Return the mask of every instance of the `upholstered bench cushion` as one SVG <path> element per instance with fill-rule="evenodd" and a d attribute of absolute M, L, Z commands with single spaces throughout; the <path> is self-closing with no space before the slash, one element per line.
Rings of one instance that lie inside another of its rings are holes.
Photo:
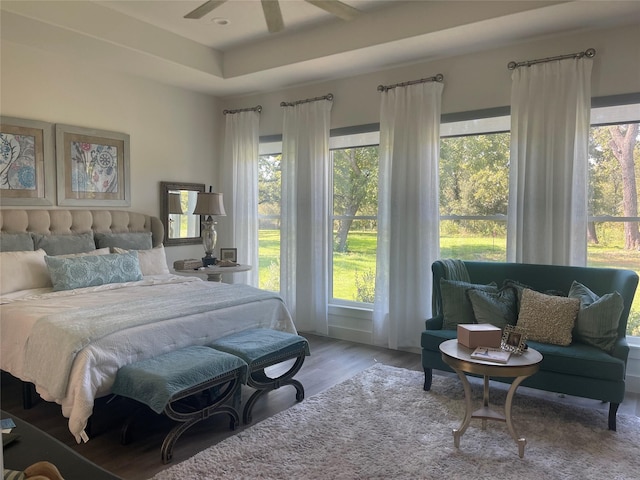
<path fill-rule="evenodd" d="M 216 340 L 211 346 L 216 349 L 233 354 L 241 358 L 250 365 L 268 362 L 274 357 L 289 357 L 303 347 L 307 356 L 310 355 L 308 341 L 303 337 L 298 335 L 271 329 L 256 328 L 244 330 Z"/>
<path fill-rule="evenodd" d="M 237 369 L 241 369 L 240 381 L 246 381 L 247 365 L 244 360 L 234 355 L 203 346 L 191 346 L 121 367 L 118 372 L 112 388 L 112 393 L 131 398 L 147 405 L 158 414 L 162 412 L 172 396 L 180 392 L 216 378 Z"/>

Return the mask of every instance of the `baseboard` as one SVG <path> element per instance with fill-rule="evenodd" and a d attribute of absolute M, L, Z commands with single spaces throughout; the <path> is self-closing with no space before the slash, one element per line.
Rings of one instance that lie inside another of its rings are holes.
<path fill-rule="evenodd" d="M 328 331 L 328 336 L 332 338 L 366 344 L 369 345 L 373 345 L 371 332 L 364 331 L 341 326 L 330 325 Z"/>

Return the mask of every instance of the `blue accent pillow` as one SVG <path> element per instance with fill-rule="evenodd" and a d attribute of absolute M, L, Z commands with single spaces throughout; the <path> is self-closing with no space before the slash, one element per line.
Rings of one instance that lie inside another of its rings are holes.
<path fill-rule="evenodd" d="M 53 286 L 54 291 L 68 290 L 112 283 L 120 283 L 141 280 L 142 278 L 137 251 L 131 251 L 123 254 L 91 255 L 81 257 L 65 258 L 46 256 L 45 261 L 47 265 Z"/>

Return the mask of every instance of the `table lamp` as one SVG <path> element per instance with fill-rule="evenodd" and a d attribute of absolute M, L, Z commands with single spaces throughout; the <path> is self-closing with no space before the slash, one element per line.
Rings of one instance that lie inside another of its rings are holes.
<path fill-rule="evenodd" d="M 212 192 L 212 186 L 209 192 L 199 192 L 198 195 L 194 214 L 207 216 L 202 223 L 202 228 L 201 233 L 205 255 L 202 259 L 202 266 L 215 265 L 217 259 L 213 255 L 217 239 L 217 233 L 215 229 L 216 222 L 213 221 L 213 216 L 227 216 L 223 204 L 223 197 L 222 193 L 218 193 Z"/>

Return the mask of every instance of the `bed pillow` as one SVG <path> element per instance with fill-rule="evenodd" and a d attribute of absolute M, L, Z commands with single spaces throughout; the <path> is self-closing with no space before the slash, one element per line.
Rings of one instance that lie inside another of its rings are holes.
<path fill-rule="evenodd" d="M 482 285 L 459 281 L 442 279 L 440 280 L 443 311 L 443 329 L 448 330 L 455 330 L 458 324 L 467 324 L 474 323 L 475 319 L 472 305 L 467 294 L 467 290 L 472 289 L 478 289 L 484 291 L 497 292 L 497 287 L 495 283 L 487 285 Z"/>
<path fill-rule="evenodd" d="M 498 292 L 490 292 L 477 289 L 469 289 L 467 293 L 472 306 L 476 323 L 488 323 L 493 325 L 502 329 L 507 325 L 515 325 L 517 320 L 517 295 L 515 289 L 508 287 L 499 290 Z"/>
<path fill-rule="evenodd" d="M 169 274 L 170 272 L 167 264 L 165 251 L 163 245 L 146 250 L 137 250 L 141 271 L 143 276 Z M 129 250 L 127 250 L 116 247 L 112 249 L 114 253 L 125 253 Z"/>
<path fill-rule="evenodd" d="M 152 236 L 151 232 L 130 232 L 126 233 L 95 233 L 96 245 L 98 248 L 111 247 L 111 248 L 116 247 L 129 250 L 137 250 L 152 249 Z"/>
<path fill-rule="evenodd" d="M 51 287 L 51 281 L 45 261 L 45 250 L 38 250 L 36 251 L 27 251 L 5 252 L 0 253 L 0 294 L 10 293 L 22 290 Z"/>
<path fill-rule="evenodd" d="M 572 298 L 548 295 L 529 289 L 524 289 L 517 321 L 517 325 L 526 330 L 528 339 L 534 341 L 565 346 L 569 345 L 572 341 L 572 333 L 580 305 L 580 301 L 576 298 Z"/>
<path fill-rule="evenodd" d="M 57 258 L 72 258 L 85 256 L 92 255 L 107 255 L 113 252 L 108 248 L 102 248 L 100 249 L 96 249 L 89 252 L 77 253 L 68 254 L 60 255 L 56 255 Z"/>
<path fill-rule="evenodd" d="M 61 258 L 53 256 L 46 256 L 45 259 L 53 286 L 54 291 L 66 290 L 107 284 L 141 280 L 142 276 L 136 250 L 122 254 L 92 255 L 69 258 Z"/>
<path fill-rule="evenodd" d="M 27 251 L 35 251 L 33 239 L 30 233 L 2 233 L 0 236 L 0 252 Z"/>
<path fill-rule="evenodd" d="M 43 249 L 49 256 L 90 252 L 96 249 L 93 232 L 85 232 L 87 233 L 63 235 L 51 235 L 33 234 L 34 244 L 35 249 Z"/>
<path fill-rule="evenodd" d="M 612 350 L 618 336 L 618 328 L 620 317 L 624 308 L 623 297 L 617 292 L 606 294 L 601 297 L 594 293 L 587 287 L 578 282 L 574 281 L 569 292 L 569 297 L 579 299 L 580 307 L 573 333 L 577 341 L 599 348 L 607 352 Z"/>

